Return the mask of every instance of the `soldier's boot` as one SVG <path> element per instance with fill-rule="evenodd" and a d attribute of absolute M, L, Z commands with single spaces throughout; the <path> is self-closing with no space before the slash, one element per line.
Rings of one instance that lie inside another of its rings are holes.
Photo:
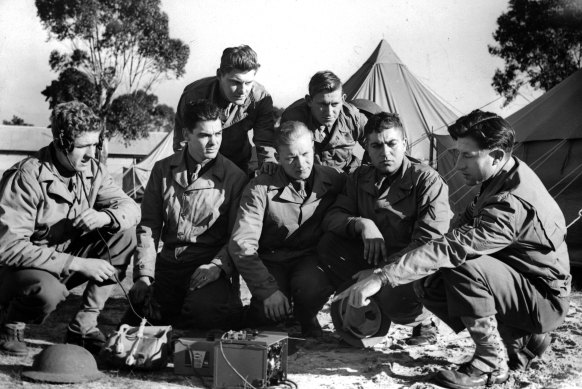
<path fill-rule="evenodd" d="M 542 334 L 531 334 L 520 338 L 505 342 L 508 351 L 509 363 L 508 363 L 510 370 L 527 370 L 534 359 L 541 356 L 549 346 L 551 342 L 551 337 L 549 333 L 544 333 Z"/>
<path fill-rule="evenodd" d="M 28 349 L 24 341 L 24 333 L 26 325 L 22 322 L 8 322 L 0 326 L 0 354 L 24 357 L 28 355 Z"/>
<path fill-rule="evenodd" d="M 73 344 L 83 347 L 87 350 L 92 354 L 97 355 L 101 350 L 105 344 L 106 338 L 102 332 L 96 327 L 88 332 L 82 333 L 75 331 L 68 327 L 67 331 L 65 336 L 64 343 Z"/>
<path fill-rule="evenodd" d="M 432 317 L 413 327 L 412 336 L 405 340 L 406 344 L 415 346 L 422 345 L 431 345 L 437 343 L 437 337 L 438 331 Z"/>
<path fill-rule="evenodd" d="M 437 373 L 434 380 L 441 385 L 450 388 L 461 389 L 488 386 L 505 382 L 509 376 L 509 372 L 505 350 L 501 337 L 497 328 L 497 322 L 495 316 L 482 317 L 484 318 L 464 317 L 460 317 L 475 343 L 475 351 L 472 360 L 460 366 L 458 370 L 442 370 Z"/>

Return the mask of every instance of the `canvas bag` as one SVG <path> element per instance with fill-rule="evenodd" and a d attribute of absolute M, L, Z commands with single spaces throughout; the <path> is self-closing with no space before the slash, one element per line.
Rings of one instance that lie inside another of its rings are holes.
<path fill-rule="evenodd" d="M 161 369 L 166 367 L 168 362 L 169 346 L 169 340 L 171 337 L 171 326 L 147 326 L 143 323 L 138 327 L 133 327 L 126 324 L 121 325 L 120 329 L 109 336 L 100 354 L 104 361 L 118 367 L 134 368 L 148 370 Z"/>

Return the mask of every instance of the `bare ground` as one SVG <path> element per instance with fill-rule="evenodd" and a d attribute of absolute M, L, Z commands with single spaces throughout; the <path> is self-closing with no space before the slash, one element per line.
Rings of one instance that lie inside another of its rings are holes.
<path fill-rule="evenodd" d="M 322 340 L 292 341 L 297 346 L 288 361 L 288 378 L 296 383 L 299 388 L 388 388 L 412 388 L 416 389 L 439 388 L 430 381 L 436 370 L 450 367 L 469 359 L 473 351 L 472 343 L 466 331 L 454 335 L 444 324 L 439 324 L 439 340 L 436 345 L 421 347 L 407 346 L 403 340 L 410 335 L 410 328 L 393 325 L 384 341 L 371 349 L 356 349 L 346 345 L 334 334 L 328 306 L 318 315 L 326 333 Z M 159 388 L 205 388 L 213 386 L 210 378 L 202 380 L 194 376 L 174 376 L 171 365 L 162 371 L 151 373 L 112 370 L 101 366 L 107 377 L 99 381 L 80 385 L 51 385 L 20 381 L 20 371 L 32 365 L 33 357 L 50 344 L 61 342 L 69 319 L 80 304 L 80 290 L 75 290 L 43 326 L 27 326 L 26 341 L 32 352 L 24 359 L 13 357 L 0 356 L 0 388 L 89 388 L 102 389 L 117 388 L 136 389 Z M 528 372 L 512 373 L 509 381 L 497 387 L 506 389 L 569 388 L 582 388 L 582 291 L 573 292 L 569 313 L 565 321 L 552 335 L 552 346 L 540 360 L 536 360 Z M 120 288 L 108 304 L 99 324 L 105 333 L 112 331 L 127 305 Z M 297 328 L 288 328 L 290 333 Z M 124 285 L 129 288 L 127 280 Z"/>

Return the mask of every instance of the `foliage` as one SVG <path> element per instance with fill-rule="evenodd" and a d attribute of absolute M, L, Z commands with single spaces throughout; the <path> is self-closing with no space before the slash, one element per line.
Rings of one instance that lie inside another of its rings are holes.
<path fill-rule="evenodd" d="M 66 68 L 59 75 L 58 80 L 54 80 L 41 92 L 49 102 L 50 109 L 53 109 L 57 104 L 75 100 L 85 103 L 95 111 L 99 111 L 97 91 L 95 86 L 86 74 L 74 68 Z"/>
<path fill-rule="evenodd" d="M 160 0 L 35 0 L 38 15 L 43 25 L 54 39 L 70 43 L 72 49 L 68 52 L 52 51 L 49 60 L 52 70 L 59 73 L 59 79 L 54 81 L 42 92 L 53 106 L 72 97 L 90 104 L 105 119 L 114 102 L 114 97 L 122 88 L 127 96 L 141 89 L 146 94 L 156 82 L 174 77 L 179 78 L 184 74 L 184 68 L 189 56 L 189 48 L 181 40 L 169 38 L 168 16 L 160 10 Z M 109 135 L 119 131 L 128 139 L 141 132 L 131 133 L 139 125 L 135 123 L 128 127 L 118 127 L 108 131 Z M 125 106 L 128 101 L 121 101 L 118 106 Z M 80 81 L 79 86 L 75 85 L 75 80 Z M 128 137 L 123 133 L 129 131 Z"/>
<path fill-rule="evenodd" d="M 116 133 L 121 133 L 126 144 L 132 140 L 148 136 L 149 131 L 169 131 L 173 128 L 175 115 L 174 110 L 170 107 L 166 105 L 157 105 L 158 100 L 156 96 L 152 94 L 147 94 L 144 90 L 139 90 L 133 93 L 122 95 L 115 99 L 112 103 L 106 118 L 108 135 Z"/>
<path fill-rule="evenodd" d="M 505 106 L 516 97 L 520 88 L 527 84 L 536 89 L 549 90 L 582 66 L 582 12 L 580 0 L 509 0 L 509 10 L 497 19 L 498 27 L 493 36 L 498 45 L 488 47 L 491 54 L 502 58 L 505 62 L 504 70 L 497 69 L 494 75 L 492 85 L 498 93 L 505 96 Z"/>
<path fill-rule="evenodd" d="M 23 126 L 33 126 L 33 124 L 26 123 L 23 119 L 15 115 L 14 114 L 12 118 L 10 121 L 6 120 L 4 120 L 2 121 L 3 125 Z"/>

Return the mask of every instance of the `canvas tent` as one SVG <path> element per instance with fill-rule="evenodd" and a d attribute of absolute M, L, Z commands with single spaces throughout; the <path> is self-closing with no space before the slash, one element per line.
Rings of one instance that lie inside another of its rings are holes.
<path fill-rule="evenodd" d="M 123 189 L 128 195 L 134 198 L 139 199 L 143 196 L 143 192 L 147 183 L 154 164 L 159 160 L 173 154 L 173 131 L 170 131 L 164 138 L 153 150 L 152 152 L 139 163 L 132 165 L 123 171 Z"/>
<path fill-rule="evenodd" d="M 396 54 L 386 40 L 382 40 L 367 61 L 344 83 L 344 90 L 348 100 L 361 99 L 371 100 L 389 112 L 399 113 L 409 142 L 409 154 L 418 159 L 425 161 L 438 169 L 449 185 L 451 206 L 455 212 L 461 211 L 472 198 L 472 191 L 466 186 L 461 176 L 454 171 L 456 156 L 453 150 L 453 142 L 447 131 L 447 126 L 458 118 L 445 104 L 414 76 Z"/>
<path fill-rule="evenodd" d="M 535 171 L 551 194 L 556 200 L 564 213 L 567 223 L 571 223 L 577 217 L 582 205 L 582 69 L 578 71 L 531 103 L 507 118 L 516 131 L 517 145 L 514 153 L 528 164 Z M 569 226 L 567 241 L 572 262 L 582 266 L 582 220 Z"/>

